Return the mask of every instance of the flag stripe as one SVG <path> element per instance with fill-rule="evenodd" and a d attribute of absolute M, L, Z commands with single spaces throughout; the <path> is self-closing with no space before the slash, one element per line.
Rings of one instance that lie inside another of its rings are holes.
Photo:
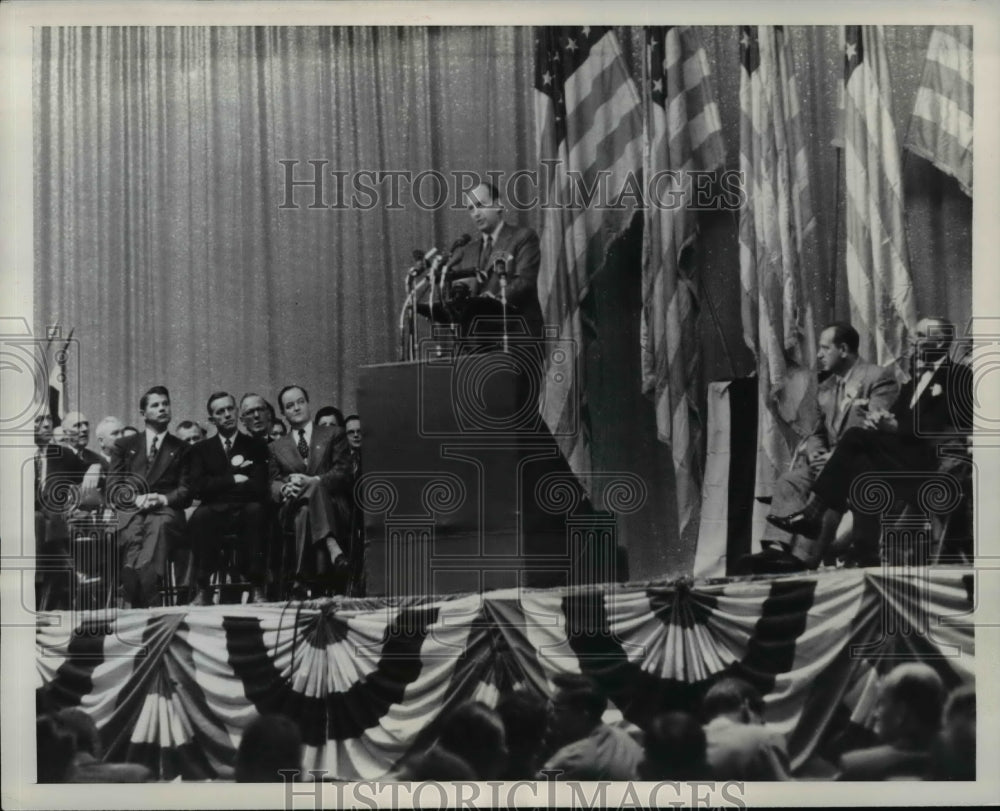
<path fill-rule="evenodd" d="M 698 313 L 697 288 L 690 260 L 681 265 L 683 250 L 697 237 L 696 217 L 683 206 L 661 208 L 650 204 L 646 212 L 643 253 L 642 388 L 653 397 L 658 439 L 670 443 L 675 474 L 679 537 L 693 541 L 699 525 L 703 458 L 702 441 L 703 427 L 698 405 L 702 383 L 697 321 Z M 650 28 L 646 31 L 646 49 L 650 96 L 647 108 L 649 143 L 645 164 L 647 179 L 667 171 L 680 180 L 656 185 L 659 198 L 665 199 L 670 191 L 690 193 L 689 171 L 718 169 L 724 165 L 725 152 L 707 57 L 695 30 L 690 27 Z"/>
<path fill-rule="evenodd" d="M 903 214 L 902 183 L 899 144 L 892 118 L 891 82 L 884 39 L 878 26 L 847 26 L 845 34 L 844 151 L 846 202 L 846 263 L 852 321 L 861 335 L 860 356 L 884 366 L 900 361 L 906 351 L 906 333 L 915 324 L 916 314 L 909 269 Z"/>

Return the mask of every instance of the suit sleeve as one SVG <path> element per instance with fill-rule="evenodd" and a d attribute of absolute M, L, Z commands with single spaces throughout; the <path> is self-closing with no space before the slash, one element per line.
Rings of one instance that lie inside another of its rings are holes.
<path fill-rule="evenodd" d="M 538 235 L 532 230 L 528 230 L 525 239 L 519 241 L 514 252 L 514 276 L 508 280 L 507 291 L 507 300 L 513 305 L 523 308 L 526 300 L 537 298 L 537 279 L 540 262 L 540 244 Z"/>
<path fill-rule="evenodd" d="M 817 391 L 814 426 L 811 433 L 806 439 L 805 444 L 805 448 L 807 455 L 826 450 L 828 449 L 828 433 L 823 410 L 820 404 L 820 396 L 821 392 Z"/>
<path fill-rule="evenodd" d="M 267 445 L 261 441 L 255 446 L 253 459 L 254 463 L 250 470 L 248 482 L 244 485 L 257 501 L 267 501 L 269 494 L 269 455 Z"/>
<path fill-rule="evenodd" d="M 869 402 L 868 411 L 882 410 L 887 412 L 891 410 L 898 397 L 900 389 L 899 384 L 892 369 L 880 366 L 880 372 L 870 389 L 868 397 Z"/>
<path fill-rule="evenodd" d="M 214 474 L 209 471 L 206 457 L 207 453 L 206 448 L 194 447 L 187 456 L 187 466 L 189 470 L 190 482 L 194 497 L 203 499 L 231 490 L 235 485 L 235 479 L 231 472 L 219 474 Z"/>
<path fill-rule="evenodd" d="M 189 506 L 192 500 L 192 495 L 189 458 L 189 446 L 185 443 L 181 443 L 185 446 L 180 449 L 177 465 L 177 482 L 175 488 L 164 494 L 167 501 L 167 506 L 178 510 L 182 510 Z"/>
<path fill-rule="evenodd" d="M 273 444 L 268 449 L 268 479 L 270 483 L 270 494 L 272 501 L 279 504 L 282 502 L 281 489 L 285 482 L 285 478 L 284 473 L 279 463 L 275 451 Z"/>

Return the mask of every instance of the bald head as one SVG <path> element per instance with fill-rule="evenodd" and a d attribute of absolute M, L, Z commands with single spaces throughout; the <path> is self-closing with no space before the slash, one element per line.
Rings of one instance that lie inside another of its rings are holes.
<path fill-rule="evenodd" d="M 112 416 L 105 416 L 98 424 L 95 430 L 99 451 L 106 456 L 110 456 L 111 448 L 115 441 L 122 436 L 124 426 L 122 422 L 119 418 Z"/>
<path fill-rule="evenodd" d="M 935 670 L 928 665 L 914 662 L 897 666 L 884 677 L 881 683 L 876 728 L 876 732 L 883 741 L 890 743 L 904 741 L 916 744 L 923 744 L 929 741 L 939 730 L 945 697 L 945 688 L 942 680 Z"/>

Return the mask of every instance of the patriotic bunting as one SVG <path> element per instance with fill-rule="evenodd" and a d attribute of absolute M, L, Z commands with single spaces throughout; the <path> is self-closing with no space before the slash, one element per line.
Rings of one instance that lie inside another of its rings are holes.
<path fill-rule="evenodd" d="M 626 719 L 640 725 L 657 712 L 694 706 L 716 678 L 734 674 L 752 681 L 765 695 L 768 720 L 786 734 L 793 763 L 799 766 L 833 730 L 834 708 L 860 726 L 871 723 L 864 682 L 907 656 L 918 656 L 938 668 L 949 686 L 974 678 L 973 625 L 941 622 L 972 610 L 969 571 L 842 570 L 821 575 L 738 582 L 496 592 L 441 601 L 415 599 L 403 605 L 386 605 L 377 600 L 330 602 L 289 606 L 222 606 L 194 609 L 121 611 L 84 620 L 70 631 L 58 625 L 41 625 L 37 631 L 36 683 L 42 700 L 56 708 L 79 707 L 95 717 L 107 759 L 146 764 L 159 779 L 229 779 L 242 732 L 260 713 L 283 712 L 298 723 L 306 743 L 304 766 L 343 779 L 378 779 L 403 756 L 433 739 L 437 720 L 453 706 L 475 697 L 493 705 L 500 695 L 519 686 L 548 696 L 557 673 L 582 672 L 596 679 Z"/>

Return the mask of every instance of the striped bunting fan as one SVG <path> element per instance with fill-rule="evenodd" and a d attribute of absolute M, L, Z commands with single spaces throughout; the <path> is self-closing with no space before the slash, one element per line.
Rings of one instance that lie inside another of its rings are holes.
<path fill-rule="evenodd" d="M 507 591 L 404 606 L 334 603 L 295 608 L 222 606 L 183 612 L 125 611 L 110 620 L 83 622 L 70 633 L 54 625 L 37 628 L 39 702 L 52 708 L 79 707 L 95 718 L 108 760 L 143 762 L 161 779 L 229 779 L 242 731 L 258 714 L 279 712 L 296 720 L 306 745 L 303 766 L 342 779 L 378 779 L 406 755 L 434 740 L 438 718 L 465 700 L 477 699 L 493 706 L 500 695 L 522 687 L 547 697 L 557 673 L 583 672 L 599 682 L 625 719 L 640 726 L 659 711 L 695 708 L 712 682 L 729 674 L 748 679 L 765 694 L 768 720 L 786 734 L 793 765 L 801 765 L 836 732 L 869 724 L 872 672 L 880 673 L 904 657 L 919 657 L 936 666 L 949 686 L 973 679 L 974 653 L 971 625 L 941 621 L 971 611 L 971 574 L 959 571 L 906 573 L 842 570 L 821 576 L 712 584 Z"/>

